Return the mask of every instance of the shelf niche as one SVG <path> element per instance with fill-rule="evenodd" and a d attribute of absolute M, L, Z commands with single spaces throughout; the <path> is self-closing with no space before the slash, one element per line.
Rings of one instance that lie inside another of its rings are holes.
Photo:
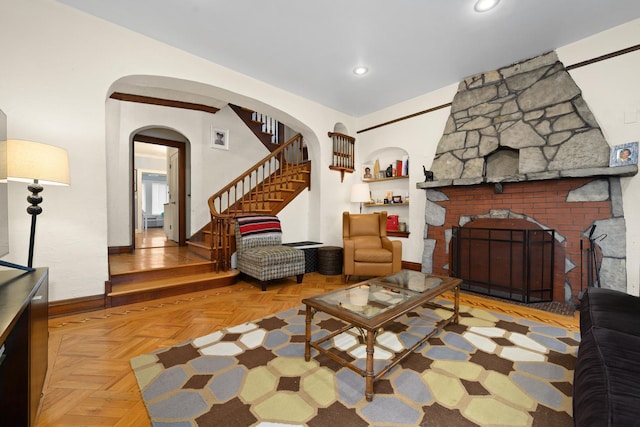
<path fill-rule="evenodd" d="M 368 208 L 367 212 L 386 210 L 388 215 L 401 214 L 398 219 L 409 227 L 408 220 L 409 216 L 407 208 L 411 203 L 406 201 L 406 196 L 410 193 L 408 167 L 408 154 L 404 149 L 396 147 L 388 147 L 370 153 L 366 161 L 362 166 L 361 176 L 362 182 L 370 184 L 370 190 L 374 202 L 363 203 L 363 207 Z M 375 165 L 376 161 L 380 167 L 378 172 L 385 172 L 389 165 L 406 174 L 398 175 L 387 177 L 376 177 Z M 387 197 L 380 197 L 380 193 L 385 193 L 389 191 L 392 191 L 393 196 L 401 196 L 402 202 L 397 203 L 381 203 L 377 202 Z M 388 236 L 406 238 L 410 235 L 410 231 L 387 230 Z M 374 175 L 370 178 L 365 178 L 365 173 L 367 166 Z M 398 166 L 398 161 L 402 161 L 402 166 Z M 394 181 L 398 186 L 391 186 Z"/>

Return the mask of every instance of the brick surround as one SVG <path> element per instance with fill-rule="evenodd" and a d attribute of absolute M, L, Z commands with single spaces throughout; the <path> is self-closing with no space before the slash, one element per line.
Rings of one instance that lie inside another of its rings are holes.
<path fill-rule="evenodd" d="M 571 193 L 599 179 L 597 178 L 567 178 L 553 180 L 526 182 L 505 183 L 502 187 L 502 193 L 497 194 L 494 184 L 482 184 L 471 186 L 449 186 L 427 191 L 427 203 L 434 203 L 444 210 L 444 223 L 435 226 L 427 217 L 426 241 L 436 242 L 432 254 L 432 271 L 437 274 L 448 274 L 450 249 L 451 231 L 452 227 L 464 224 L 477 218 L 518 218 L 533 222 L 544 228 L 556 230 L 556 267 L 554 285 L 554 300 L 565 302 L 577 297 L 581 286 L 580 268 L 581 262 L 580 239 L 585 243 L 590 227 L 597 221 L 609 220 L 616 216 L 611 196 L 603 200 L 595 201 L 578 198 L 575 202 L 569 197 Z M 582 284 L 586 287 L 586 264 L 583 259 L 583 273 Z"/>

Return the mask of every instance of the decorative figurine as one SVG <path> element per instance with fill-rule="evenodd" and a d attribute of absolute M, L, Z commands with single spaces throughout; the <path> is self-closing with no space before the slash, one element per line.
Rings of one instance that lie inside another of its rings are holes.
<path fill-rule="evenodd" d="M 425 182 L 434 180 L 434 175 L 432 171 L 430 171 L 426 170 L 426 168 L 423 164 L 423 171 L 425 178 Z"/>

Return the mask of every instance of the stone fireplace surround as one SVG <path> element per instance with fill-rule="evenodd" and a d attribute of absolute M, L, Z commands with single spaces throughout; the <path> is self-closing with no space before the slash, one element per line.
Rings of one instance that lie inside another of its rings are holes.
<path fill-rule="evenodd" d="M 606 236 L 597 242 L 601 256 L 600 282 L 602 287 L 626 291 L 626 230 L 619 177 L 637 174 L 637 166 L 609 167 L 610 148 L 577 86 L 555 54 L 551 52 L 501 69 L 472 76 L 461 82 L 452 103 L 450 115 L 431 167 L 435 181 L 418 183 L 417 187 L 426 190 L 425 232 L 422 271 L 448 274 L 451 233 L 452 227 L 465 224 L 477 218 L 518 218 L 533 222 L 544 228 L 556 230 L 556 269 L 554 277 L 554 301 L 572 302 L 586 283 L 586 265 L 580 250 L 580 240 L 585 241 L 592 225 L 596 225 L 595 236 Z"/>

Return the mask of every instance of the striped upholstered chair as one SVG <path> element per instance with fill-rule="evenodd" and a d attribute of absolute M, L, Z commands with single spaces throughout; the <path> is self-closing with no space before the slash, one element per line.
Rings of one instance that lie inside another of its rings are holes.
<path fill-rule="evenodd" d="M 280 220 L 274 215 L 244 215 L 236 217 L 235 224 L 235 229 L 237 260 L 237 267 L 239 271 L 260 281 L 262 290 L 265 291 L 268 280 L 296 276 L 297 283 L 301 283 L 305 272 L 305 256 L 302 250 L 282 245 L 282 234 Z"/>

